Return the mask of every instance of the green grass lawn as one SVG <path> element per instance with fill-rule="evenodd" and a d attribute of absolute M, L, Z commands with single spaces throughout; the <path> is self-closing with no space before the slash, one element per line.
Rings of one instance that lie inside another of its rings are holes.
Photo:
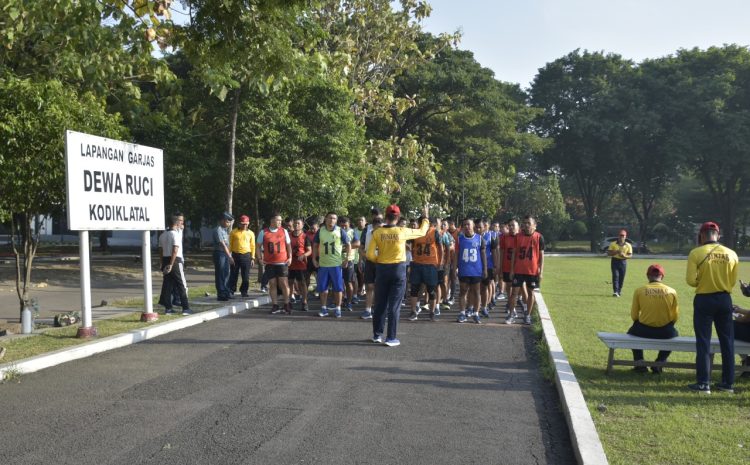
<path fill-rule="evenodd" d="M 629 261 L 622 299 L 612 297 L 610 266 L 607 258 L 548 257 L 545 261 L 545 270 L 542 291 L 561 342 L 579 381 L 607 455 L 611 464 L 746 464 L 750 462 L 750 378 L 737 378 L 735 395 L 714 392 L 708 397 L 687 390 L 686 385 L 695 381 L 693 370 L 666 369 L 662 375 L 632 373 L 629 367 L 616 366 L 612 375 L 605 376 L 608 349 L 596 336 L 597 331 L 624 332 L 630 327 L 630 306 L 633 289 L 646 283 L 645 270 L 655 260 L 635 259 Z M 677 290 L 680 304 L 680 316 L 677 326 L 680 335 L 692 335 L 692 290 L 685 282 L 686 260 L 659 260 L 666 270 L 665 283 Z M 740 295 L 738 286 L 733 300 L 742 306 L 750 307 L 750 300 Z M 693 354 L 673 354 L 669 360 L 695 361 Z M 740 278 L 747 281 L 750 277 L 750 266 L 742 264 Z M 655 359 L 656 351 L 645 351 L 646 359 Z M 618 352 L 618 358 L 631 357 L 629 351 Z M 720 372 L 714 371 L 713 382 L 719 381 Z"/>

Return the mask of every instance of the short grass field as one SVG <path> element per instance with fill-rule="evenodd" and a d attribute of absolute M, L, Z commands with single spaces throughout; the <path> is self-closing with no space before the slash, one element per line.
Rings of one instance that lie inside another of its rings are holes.
<path fill-rule="evenodd" d="M 630 309 L 633 289 L 647 282 L 645 273 L 649 264 L 657 262 L 664 266 L 666 274 L 664 282 L 678 291 L 681 314 L 677 326 L 680 336 L 692 335 L 692 289 L 685 282 L 686 260 L 633 259 L 629 261 L 622 298 L 612 297 L 610 263 L 608 258 L 546 257 L 542 292 L 564 349 L 579 381 L 605 450 L 611 464 L 670 464 L 750 464 L 750 378 L 737 378 L 735 395 L 716 392 L 707 397 L 690 391 L 685 387 L 696 380 L 694 370 L 666 369 L 662 375 L 633 373 L 630 367 L 615 366 L 612 376 L 605 375 L 608 350 L 595 334 L 599 331 L 625 332 L 631 324 Z M 738 285 L 732 298 L 739 306 L 750 307 L 750 299 L 741 296 Z M 740 279 L 750 281 L 750 263 L 740 263 Z M 669 360 L 694 361 L 694 354 L 675 354 Z M 645 359 L 654 360 L 656 351 L 645 351 Z M 631 357 L 630 351 L 618 352 L 618 358 Z M 719 381 L 720 371 L 714 371 L 712 381 Z M 719 355 L 714 362 L 721 363 Z"/>

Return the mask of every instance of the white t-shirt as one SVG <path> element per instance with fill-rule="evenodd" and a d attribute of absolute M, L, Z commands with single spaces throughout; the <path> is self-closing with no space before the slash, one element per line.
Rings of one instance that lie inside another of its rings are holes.
<path fill-rule="evenodd" d="M 177 247 L 177 252 L 176 257 L 182 259 L 183 259 L 182 242 L 182 231 L 171 230 L 167 230 L 159 237 L 159 245 L 162 250 L 162 257 L 171 257 L 172 251 L 175 246 Z"/>

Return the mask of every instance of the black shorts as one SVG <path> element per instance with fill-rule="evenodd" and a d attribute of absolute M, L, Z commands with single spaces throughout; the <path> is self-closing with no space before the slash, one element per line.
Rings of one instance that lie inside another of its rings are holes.
<path fill-rule="evenodd" d="M 276 278 L 285 278 L 289 276 L 288 266 L 285 264 L 267 264 L 264 271 L 266 279 L 270 280 Z"/>
<path fill-rule="evenodd" d="M 445 269 L 441 268 L 439 268 L 437 272 L 438 282 L 438 284 L 442 284 L 444 283 L 445 275 Z"/>
<path fill-rule="evenodd" d="M 460 283 L 470 284 L 478 284 L 482 282 L 482 277 L 480 276 L 459 276 L 459 279 L 458 277 Z"/>
<path fill-rule="evenodd" d="M 503 282 L 508 283 L 512 283 L 512 279 L 510 277 L 510 273 L 508 272 L 503 272 L 502 274 L 502 278 Z"/>
<path fill-rule="evenodd" d="M 313 260 L 308 257 L 307 266 L 307 271 L 309 274 L 313 273 L 317 271 L 317 267 L 314 266 L 313 261 Z"/>
<path fill-rule="evenodd" d="M 489 285 L 494 279 L 494 269 L 488 267 L 487 272 L 487 276 L 486 278 L 482 280 L 482 284 L 485 285 Z"/>
<path fill-rule="evenodd" d="M 306 281 L 307 270 L 290 270 L 292 269 L 288 270 L 288 278 L 293 281 Z"/>
<path fill-rule="evenodd" d="M 365 262 L 364 273 L 364 280 L 365 284 L 374 284 L 376 275 L 376 263 L 368 260 Z"/>
<path fill-rule="evenodd" d="M 521 287 L 525 283 L 527 288 L 532 290 L 539 288 L 539 277 L 530 275 L 516 274 L 513 279 L 512 283 L 512 287 L 515 288 Z"/>
<path fill-rule="evenodd" d="M 350 262 L 349 263 L 348 267 L 344 268 L 342 268 L 342 271 L 344 283 L 353 283 L 355 279 L 355 265 Z"/>

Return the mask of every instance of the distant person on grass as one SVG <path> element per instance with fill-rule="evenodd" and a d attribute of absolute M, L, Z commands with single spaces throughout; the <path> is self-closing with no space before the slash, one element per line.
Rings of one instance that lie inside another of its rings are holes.
<path fill-rule="evenodd" d="M 699 233 L 699 246 L 693 249 L 688 256 L 686 279 L 687 284 L 697 289 L 694 299 L 694 328 L 696 339 L 696 383 L 688 385 L 689 389 L 705 394 L 710 394 L 710 347 L 713 323 L 720 343 L 722 364 L 722 381 L 714 386 L 720 391 L 733 393 L 734 374 L 734 332 L 732 316 L 733 308 L 731 293 L 738 276 L 738 258 L 735 252 L 719 243 L 719 226 L 711 221 L 702 224 Z"/>
<path fill-rule="evenodd" d="M 627 260 L 633 256 L 632 246 L 626 241 L 627 235 L 627 231 L 623 229 L 619 232 L 618 239 L 610 244 L 607 253 L 611 258 L 611 266 L 613 293 L 613 297 L 620 297 L 627 267 Z"/>
<path fill-rule="evenodd" d="M 658 339 L 670 339 L 679 335 L 674 326 L 678 318 L 679 312 L 677 295 L 675 290 L 662 283 L 665 274 L 662 265 L 654 264 L 647 269 L 648 284 L 639 288 L 634 291 L 631 309 L 631 317 L 634 323 L 628 331 L 630 335 L 647 338 Z M 666 362 L 671 352 L 667 351 L 659 351 L 655 362 Z M 643 350 L 633 349 L 633 357 L 636 362 L 643 360 Z M 658 374 L 662 373 L 662 366 L 651 366 L 652 373 Z M 647 372 L 647 366 L 634 366 L 634 372 Z"/>

